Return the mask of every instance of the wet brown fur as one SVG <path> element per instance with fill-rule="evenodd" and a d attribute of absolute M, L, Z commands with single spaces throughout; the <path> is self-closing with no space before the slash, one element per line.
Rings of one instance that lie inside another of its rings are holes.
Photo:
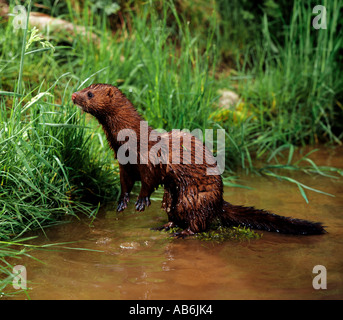
<path fill-rule="evenodd" d="M 199 140 L 187 133 L 181 131 L 172 137 L 172 132 L 162 134 L 159 141 L 148 141 L 148 150 L 162 140 L 162 145 L 169 145 L 169 153 L 158 152 L 160 157 L 169 157 L 163 163 L 153 164 L 150 158 L 146 164 L 140 162 L 141 157 L 147 159 L 147 150 L 140 149 L 140 121 L 144 121 L 132 104 L 118 88 L 107 84 L 95 84 L 73 94 L 72 99 L 82 110 L 91 114 L 98 119 L 103 128 L 110 146 L 117 156 L 119 148 L 126 142 L 117 140 L 118 133 L 123 129 L 132 129 L 137 135 L 137 164 L 119 164 L 120 171 L 121 193 L 117 211 L 125 210 L 129 201 L 129 196 L 135 181 L 141 181 L 141 188 L 136 205 L 136 210 L 143 211 L 145 207 L 150 205 L 150 196 L 159 185 L 163 185 L 165 190 L 161 207 L 167 212 L 169 222 L 160 228 L 167 229 L 177 225 L 184 230 L 178 235 L 185 236 L 207 230 L 211 222 L 216 218 L 220 219 L 224 225 L 231 226 L 244 225 L 256 229 L 296 234 L 318 234 L 326 232 L 320 223 L 314 223 L 304 220 L 287 218 L 250 207 L 235 206 L 223 200 L 223 186 L 220 174 L 208 175 L 207 168 L 217 169 L 212 153 Z M 191 164 L 184 163 L 184 138 L 191 139 Z M 172 159 L 173 153 L 180 154 L 180 163 L 176 165 Z M 202 164 L 196 156 L 209 161 Z M 176 137 L 180 140 L 180 143 L 172 143 Z M 149 136 L 153 131 L 152 127 L 148 127 Z M 202 150 L 199 155 L 195 150 Z"/>

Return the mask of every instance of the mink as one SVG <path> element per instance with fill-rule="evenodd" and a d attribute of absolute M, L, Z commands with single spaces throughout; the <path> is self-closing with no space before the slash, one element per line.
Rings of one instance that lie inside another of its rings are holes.
<path fill-rule="evenodd" d="M 245 226 L 253 229 L 300 235 L 309 235 L 322 234 L 326 232 L 321 223 L 285 217 L 252 207 L 248 207 L 233 205 L 223 200 L 223 183 L 213 155 L 199 139 L 187 132 L 168 132 L 160 133 L 154 140 L 141 135 L 141 126 L 144 120 L 127 97 L 117 87 L 107 84 L 94 84 L 82 90 L 72 94 L 72 101 L 84 111 L 94 116 L 101 125 L 106 135 L 109 145 L 113 150 L 117 159 L 120 154 L 126 156 L 130 154 L 130 161 L 119 161 L 121 192 L 118 204 L 117 211 L 122 212 L 128 205 L 131 191 L 136 181 L 141 181 L 141 188 L 135 205 L 136 211 L 143 211 L 151 204 L 149 196 L 161 185 L 165 188 L 161 207 L 166 211 L 169 221 L 158 229 L 169 229 L 176 226 L 183 230 L 173 235 L 180 237 L 184 237 L 208 230 L 211 224 L 217 219 L 225 226 Z M 155 132 L 152 127 L 146 126 L 148 137 L 152 136 Z M 184 142 L 187 138 L 191 143 L 191 148 L 185 148 Z M 125 139 L 121 136 L 123 132 L 127 134 Z M 128 144 L 129 139 L 133 140 L 134 144 Z M 179 156 L 179 161 L 173 161 L 177 156 Z M 154 148 L 159 151 L 153 153 Z M 210 168 L 212 173 L 208 174 Z"/>

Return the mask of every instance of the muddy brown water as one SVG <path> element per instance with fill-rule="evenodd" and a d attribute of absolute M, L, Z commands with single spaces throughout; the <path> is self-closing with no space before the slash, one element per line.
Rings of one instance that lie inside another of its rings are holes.
<path fill-rule="evenodd" d="M 235 204 L 253 205 L 259 208 L 265 208 L 282 215 L 323 222 L 327 227 L 328 234 L 317 236 L 293 236 L 264 232 L 261 239 L 249 241 L 227 241 L 223 243 L 204 242 L 193 238 L 185 239 L 170 239 L 168 234 L 150 230 L 166 221 L 166 215 L 160 208 L 160 202 L 155 200 L 145 213 L 135 213 L 132 203 L 124 213 L 116 214 L 112 206 L 105 207 L 91 225 L 88 219 L 46 229 L 46 237 L 42 236 L 35 240 L 36 244 L 71 242 L 67 246 L 94 250 L 98 251 L 68 250 L 64 249 L 53 251 L 36 250 L 30 253 L 42 262 L 27 258 L 19 260 L 21 264 L 26 266 L 30 299 L 343 299 L 343 179 L 338 180 L 296 172 L 290 176 L 305 184 L 335 195 L 334 197 L 312 192 L 306 192 L 310 203 L 306 203 L 295 185 L 270 178 L 255 176 L 242 177 L 241 183 L 255 188 L 251 190 L 239 188 L 225 188 L 225 199 Z M 313 158 L 318 165 L 326 165 L 343 167 L 343 149 L 320 152 Z M 314 290 L 312 282 L 316 274 L 312 272 L 315 265 L 325 266 L 327 273 L 327 289 Z M 19 294 L 13 299 L 25 299 L 27 295 Z"/>

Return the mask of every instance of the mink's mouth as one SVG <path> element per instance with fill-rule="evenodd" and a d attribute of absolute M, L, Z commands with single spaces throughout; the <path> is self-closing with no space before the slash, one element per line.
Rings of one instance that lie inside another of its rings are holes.
<path fill-rule="evenodd" d="M 75 102 L 74 101 L 74 105 L 75 105 L 80 109 L 82 114 L 85 112 L 86 112 L 83 107 Z"/>
<path fill-rule="evenodd" d="M 80 109 L 82 113 L 86 112 L 83 106 L 76 101 L 76 99 L 74 99 L 73 102 L 73 104 L 79 108 Z"/>

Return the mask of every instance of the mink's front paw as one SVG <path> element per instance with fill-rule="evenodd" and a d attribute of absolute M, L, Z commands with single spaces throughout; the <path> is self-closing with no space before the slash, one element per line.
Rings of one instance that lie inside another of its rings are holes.
<path fill-rule="evenodd" d="M 143 210 L 144 212 L 145 206 L 149 207 L 151 203 L 149 197 L 145 197 L 143 198 L 138 198 L 135 204 L 136 206 L 136 211 L 142 212 Z"/>
<path fill-rule="evenodd" d="M 127 204 L 129 203 L 129 194 L 127 193 L 126 192 L 121 200 L 120 198 L 120 200 L 117 207 L 117 212 L 121 212 L 122 211 L 126 208 L 127 208 Z"/>

